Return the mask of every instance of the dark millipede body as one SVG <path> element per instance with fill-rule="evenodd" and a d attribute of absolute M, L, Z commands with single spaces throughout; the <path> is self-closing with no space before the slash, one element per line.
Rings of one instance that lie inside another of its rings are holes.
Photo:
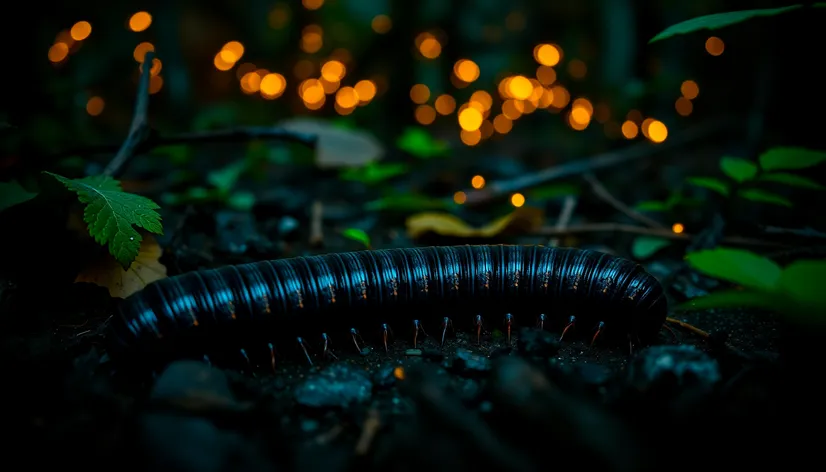
<path fill-rule="evenodd" d="M 109 327 L 108 337 L 113 353 L 207 349 L 225 342 L 239 346 L 251 342 L 317 337 L 331 325 L 354 326 L 361 322 L 377 328 L 400 321 L 420 320 L 425 329 L 431 321 L 436 329 L 442 317 L 483 312 L 499 316 L 494 322 L 530 317 L 530 323 L 540 319 L 543 326 L 556 324 L 569 329 L 576 319 L 576 329 L 592 334 L 598 329 L 644 345 L 654 340 L 666 319 L 667 303 L 660 283 L 635 262 L 599 252 L 572 248 L 507 245 L 470 245 L 347 252 L 267 261 L 192 272 L 157 281 L 124 300 Z M 324 334 L 325 353 L 328 339 Z"/>

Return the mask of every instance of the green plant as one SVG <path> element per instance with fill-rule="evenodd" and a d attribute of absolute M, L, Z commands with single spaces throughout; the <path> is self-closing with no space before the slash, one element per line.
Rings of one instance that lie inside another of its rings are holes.
<path fill-rule="evenodd" d="M 344 230 L 341 234 L 346 238 L 362 243 L 366 249 L 371 249 L 372 247 L 370 238 L 368 234 L 364 231 L 360 229 L 354 228 L 349 228 Z"/>
<path fill-rule="evenodd" d="M 142 196 L 123 192 L 119 181 L 107 176 L 93 176 L 76 179 L 71 179 L 49 172 L 43 172 L 62 184 L 69 191 L 73 192 L 84 206 L 83 219 L 87 223 L 89 233 L 95 240 L 99 244 L 108 246 L 109 252 L 126 271 L 138 255 L 142 236 L 134 227 L 138 227 L 155 234 L 163 234 L 160 214 L 155 211 L 160 208 L 154 201 Z"/>
<path fill-rule="evenodd" d="M 740 307 L 752 307 L 772 310 L 809 323 L 823 323 L 826 319 L 822 315 L 826 310 L 826 298 L 823 294 L 826 277 L 826 260 L 798 260 L 784 267 L 767 258 L 746 250 L 729 248 L 717 248 L 687 254 L 686 259 L 689 266 L 706 275 L 735 284 L 738 288 L 723 290 L 690 300 L 676 309 L 682 311 Z"/>
<path fill-rule="evenodd" d="M 793 206 L 792 201 L 759 187 L 768 182 L 777 183 L 800 188 L 824 191 L 825 187 L 807 177 L 784 171 L 808 169 L 826 161 L 826 152 L 793 147 L 777 147 L 768 150 L 759 156 L 758 163 L 735 157 L 723 157 L 720 161 L 720 170 L 733 182 L 729 182 L 713 177 L 689 177 L 686 183 L 706 188 L 727 197 L 734 192 L 736 196 L 753 201 L 780 205 L 789 207 Z"/>

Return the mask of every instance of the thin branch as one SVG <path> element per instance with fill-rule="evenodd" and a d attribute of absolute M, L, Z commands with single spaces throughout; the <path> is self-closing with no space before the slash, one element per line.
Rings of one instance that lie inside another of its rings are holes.
<path fill-rule="evenodd" d="M 104 175 L 116 177 L 122 172 L 128 162 L 135 154 L 137 149 L 146 141 L 150 134 L 150 129 L 148 121 L 149 90 L 151 75 L 151 68 L 154 57 L 154 52 L 150 51 L 145 54 L 142 70 L 137 88 L 136 104 L 128 135 L 116 154 L 103 171 Z"/>
<path fill-rule="evenodd" d="M 465 190 L 467 197 L 466 204 L 476 204 L 486 202 L 511 193 L 534 187 L 559 179 L 618 165 L 625 162 L 650 157 L 661 152 L 677 148 L 697 140 L 706 138 L 731 126 L 737 124 L 737 120 L 727 116 L 686 131 L 673 137 L 660 144 L 654 144 L 643 142 L 621 150 L 612 151 L 584 159 L 577 160 L 509 180 L 491 183 L 482 190 Z"/>
<path fill-rule="evenodd" d="M 578 197 L 570 195 L 565 198 L 559 217 L 554 228 L 561 231 L 565 229 L 570 222 L 578 202 Z M 548 245 L 554 247 L 559 245 L 559 237 L 552 237 Z"/>
<path fill-rule="evenodd" d="M 821 232 L 809 227 L 797 229 L 798 228 L 786 228 L 769 226 L 765 226 L 760 229 L 767 234 L 789 235 L 806 238 L 817 238 L 826 239 L 826 233 Z"/>
<path fill-rule="evenodd" d="M 566 227 L 568 228 L 558 229 L 554 227 L 548 227 L 540 228 L 535 234 L 546 236 L 561 236 L 575 234 L 597 232 L 618 232 L 660 237 L 675 240 L 689 240 L 695 236 L 684 233 L 675 233 L 665 228 L 649 228 L 638 226 L 610 223 L 595 223 Z M 786 247 L 786 245 L 773 242 L 735 236 L 722 238 L 722 243 L 734 245 L 749 246 Z"/>
<path fill-rule="evenodd" d="M 642 214 L 631 208 L 613 196 L 607 189 L 592 173 L 588 172 L 582 177 L 591 185 L 592 189 L 597 196 L 617 210 L 623 213 L 630 218 L 647 226 L 654 228 L 664 228 L 665 226 L 657 221 L 650 218 Z"/>

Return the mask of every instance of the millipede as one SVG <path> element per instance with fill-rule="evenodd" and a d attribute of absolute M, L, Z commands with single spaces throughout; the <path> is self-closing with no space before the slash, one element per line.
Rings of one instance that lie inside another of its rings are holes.
<path fill-rule="evenodd" d="M 394 329 L 406 326 L 415 345 L 431 328 L 443 344 L 449 327 L 464 320 L 479 342 L 483 325 L 496 325 L 510 340 L 511 328 L 517 323 L 539 329 L 558 329 L 561 338 L 576 331 L 592 342 L 611 337 L 627 341 L 629 346 L 652 344 L 667 320 L 667 301 L 660 282 L 635 261 L 587 249 L 512 245 L 465 245 L 359 251 L 269 260 L 184 273 L 148 284 L 144 289 L 124 299 L 109 324 L 107 338 L 113 356 L 136 357 L 140 359 L 199 356 L 209 360 L 216 356 L 263 365 L 262 356 L 275 367 L 276 352 L 285 342 L 301 350 L 311 364 L 308 346 L 325 356 L 335 357 L 329 332 L 336 328 L 348 333 L 350 348 L 364 349 L 362 332 L 373 331 L 387 350 Z"/>

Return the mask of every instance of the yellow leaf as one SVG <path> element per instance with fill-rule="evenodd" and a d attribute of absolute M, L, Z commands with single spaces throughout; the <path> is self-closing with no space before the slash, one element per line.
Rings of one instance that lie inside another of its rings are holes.
<path fill-rule="evenodd" d="M 309 118 L 295 118 L 283 121 L 279 125 L 285 129 L 317 136 L 315 155 L 316 166 L 322 168 L 360 167 L 381 159 L 384 153 L 384 148 L 376 138 L 367 132 L 355 129 L 342 129 L 322 120 Z"/>
<path fill-rule="evenodd" d="M 408 235 L 415 239 L 429 233 L 435 233 L 441 236 L 464 238 L 493 238 L 504 233 L 529 233 L 539 228 L 542 223 L 542 211 L 536 208 L 521 207 L 481 228 L 473 227 L 454 215 L 447 213 L 427 212 L 410 216 L 406 222 Z"/>
<path fill-rule="evenodd" d="M 151 234 L 144 234 L 138 255 L 126 272 L 116 260 L 107 253 L 99 259 L 94 261 L 81 272 L 76 278 L 75 283 L 86 282 L 107 288 L 112 297 L 124 298 L 143 289 L 147 284 L 167 277 L 167 268 L 158 261 L 162 254 L 162 250 L 155 239 Z"/>

